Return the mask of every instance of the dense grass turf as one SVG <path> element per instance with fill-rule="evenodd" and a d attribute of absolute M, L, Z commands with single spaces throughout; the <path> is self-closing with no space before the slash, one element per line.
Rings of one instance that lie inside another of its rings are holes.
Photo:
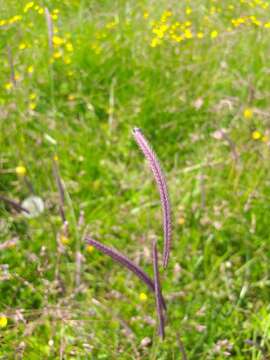
<path fill-rule="evenodd" d="M 190 1 L 119 1 L 53 0 L 29 2 L 10 0 L 0 0 L 0 123 L 1 129 L 0 194 L 20 203 L 34 193 L 43 199 L 46 209 L 37 217 L 29 218 L 2 201 L 0 205 L 0 359 L 181 359 L 178 336 L 184 345 L 188 359 L 266 359 L 270 349 L 269 266 L 270 242 L 269 229 L 270 207 L 269 149 L 270 91 L 270 3 L 262 0 Z M 92 247 L 86 247 L 83 240 L 86 233 L 98 240 L 121 250 L 153 276 L 151 258 L 151 243 L 155 237 L 162 252 L 162 220 L 159 199 L 151 174 L 131 135 L 133 126 L 141 127 L 159 156 L 168 180 L 174 220 L 172 253 L 168 269 L 161 272 L 164 295 L 169 306 L 165 341 L 161 343 L 156 334 L 155 298 L 138 279 Z M 69 225 L 63 227 L 59 213 L 60 198 L 53 173 L 53 161 L 57 162 L 65 190 L 64 211 Z M 51 26 L 55 35 L 48 34 Z"/>

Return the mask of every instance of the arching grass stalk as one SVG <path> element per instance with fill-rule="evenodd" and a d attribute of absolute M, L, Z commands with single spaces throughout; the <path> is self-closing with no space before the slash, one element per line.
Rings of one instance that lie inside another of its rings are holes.
<path fill-rule="evenodd" d="M 134 128 L 133 133 L 135 140 L 148 161 L 156 182 L 160 195 L 161 202 L 163 211 L 163 219 L 164 239 L 163 262 L 163 267 L 166 268 L 168 264 L 169 257 L 171 244 L 171 234 L 172 232 L 171 227 L 171 213 L 169 197 L 165 177 L 157 157 L 155 153 L 139 128 Z"/>
<path fill-rule="evenodd" d="M 158 256 L 156 240 L 153 241 L 152 250 L 153 267 L 154 271 L 154 280 L 155 290 L 156 306 L 158 319 L 159 325 L 158 323 L 159 335 L 163 340 L 165 336 L 165 323 L 163 310 L 162 305 L 162 292 L 161 288 L 159 275 L 158 260 Z"/>
<path fill-rule="evenodd" d="M 86 236 L 86 242 L 90 245 L 94 246 L 95 248 L 99 250 L 106 255 L 110 256 L 112 259 L 122 265 L 128 269 L 132 272 L 146 284 L 151 291 L 155 293 L 155 284 L 153 280 L 137 265 L 124 255 L 118 251 L 101 243 L 96 240 L 93 239 L 88 236 Z M 166 308 L 164 299 L 161 295 L 160 301 L 164 310 Z"/>
<path fill-rule="evenodd" d="M 53 173 L 56 183 L 59 195 L 59 212 L 63 223 L 65 223 L 66 219 L 64 208 L 65 196 L 65 192 L 64 187 L 61 180 L 60 175 L 58 163 L 54 158 L 53 160 Z"/>
<path fill-rule="evenodd" d="M 6 197 L 2 195 L 0 195 L 0 201 L 2 201 L 7 204 L 13 208 L 17 211 L 20 212 L 24 212 L 28 214 L 29 214 L 29 210 L 25 208 L 19 203 L 13 200 L 9 199 Z"/>

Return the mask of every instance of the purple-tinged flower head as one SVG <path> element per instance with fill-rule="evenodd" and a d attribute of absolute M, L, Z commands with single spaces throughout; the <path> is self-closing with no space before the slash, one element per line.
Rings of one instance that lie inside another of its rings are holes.
<path fill-rule="evenodd" d="M 166 268 L 168 264 L 169 257 L 171 245 L 171 236 L 172 232 L 171 217 L 171 211 L 169 198 L 167 186 L 164 174 L 162 170 L 159 162 L 157 157 L 155 153 L 139 128 L 134 128 L 133 133 L 135 140 L 146 158 L 149 164 L 159 191 L 163 212 L 163 219 L 164 239 L 163 262 L 163 267 Z"/>
<path fill-rule="evenodd" d="M 116 250 L 101 243 L 96 240 L 93 239 L 88 236 L 86 236 L 86 242 L 90 245 L 94 246 L 95 248 L 99 250 L 106 255 L 110 256 L 112 259 L 122 265 L 128 269 L 132 272 L 146 284 L 151 291 L 155 293 L 155 285 L 153 281 L 142 269 L 123 254 Z M 162 305 L 165 310 L 166 308 L 165 301 L 163 297 L 162 296 L 161 301 Z"/>
<path fill-rule="evenodd" d="M 156 306 L 158 318 L 159 325 L 158 326 L 159 330 L 159 334 L 162 339 L 164 339 L 165 335 L 165 323 L 163 310 L 162 305 L 162 298 L 163 300 L 162 293 L 159 276 L 158 259 L 158 255 L 156 242 L 155 240 L 153 241 L 152 252 L 153 265 L 154 273 L 154 280 L 155 290 Z"/>

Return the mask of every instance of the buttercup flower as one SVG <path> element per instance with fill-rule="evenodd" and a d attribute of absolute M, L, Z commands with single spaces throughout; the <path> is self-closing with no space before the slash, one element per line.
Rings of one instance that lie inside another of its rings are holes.
<path fill-rule="evenodd" d="M 92 253 L 94 250 L 94 246 L 90 245 L 89 244 L 86 248 L 86 250 L 88 253 Z"/>
<path fill-rule="evenodd" d="M 25 176 L 27 171 L 25 167 L 22 165 L 20 165 L 16 167 L 15 170 L 17 175 L 20 176 Z"/>
<path fill-rule="evenodd" d="M 148 298 L 148 296 L 144 293 L 143 292 L 139 294 L 139 298 L 141 302 L 146 302 Z"/>
<path fill-rule="evenodd" d="M 4 315 L 0 315 L 0 328 L 5 328 L 7 326 L 8 320 L 6 316 Z"/>
<path fill-rule="evenodd" d="M 244 118 L 249 119 L 251 119 L 253 116 L 253 110 L 250 108 L 246 108 L 245 110 L 244 108 L 243 114 Z"/>
<path fill-rule="evenodd" d="M 34 68 L 31 64 L 27 69 L 27 72 L 30 74 L 32 74 L 34 70 Z"/>
<path fill-rule="evenodd" d="M 256 130 L 252 132 L 252 136 L 253 140 L 259 140 L 262 136 L 260 132 Z"/>

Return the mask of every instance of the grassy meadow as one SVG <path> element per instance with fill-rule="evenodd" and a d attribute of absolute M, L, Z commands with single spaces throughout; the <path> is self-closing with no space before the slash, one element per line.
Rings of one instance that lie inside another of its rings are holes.
<path fill-rule="evenodd" d="M 0 0 L 0 303 L 0 360 L 68 359 L 207 360 L 217 359 L 265 360 L 270 358 L 270 35 L 270 2 L 266 0 L 187 0 L 183 1 L 107 0 L 42 0 L 30 1 Z M 167 178 L 173 217 L 172 251 L 168 268 L 164 271 L 160 265 L 163 293 L 168 306 L 165 341 L 159 340 L 154 296 L 135 276 L 84 241 L 85 234 L 122 252 L 152 276 L 151 241 L 157 239 L 160 254 L 163 246 L 162 215 L 158 193 L 148 166 L 132 135 L 134 126 L 140 127 L 158 155 Z M 29 214 L 19 208 L 19 204 L 27 209 L 33 196 L 38 197 Z M 59 190 L 57 173 L 64 187 L 64 197 Z"/>

